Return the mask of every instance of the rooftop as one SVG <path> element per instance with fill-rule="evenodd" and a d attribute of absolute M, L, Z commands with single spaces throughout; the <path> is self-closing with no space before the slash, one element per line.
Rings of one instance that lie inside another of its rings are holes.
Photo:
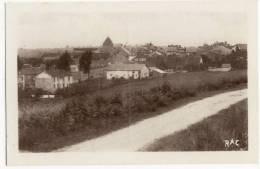
<path fill-rule="evenodd" d="M 236 44 L 236 45 L 239 49 L 243 49 L 246 50 L 247 48 L 247 44 Z"/>
<path fill-rule="evenodd" d="M 103 45 L 105 47 L 113 47 L 113 43 L 111 39 L 109 38 L 111 37 L 107 37 L 104 42 Z"/>
<path fill-rule="evenodd" d="M 114 71 L 119 70 L 124 71 L 139 70 L 140 70 L 146 66 L 145 64 L 112 64 L 110 65 L 105 69 L 109 71 Z"/>
<path fill-rule="evenodd" d="M 39 74 L 44 71 L 44 67 L 25 67 L 27 68 L 22 68 L 20 72 L 22 75 L 35 75 Z"/>

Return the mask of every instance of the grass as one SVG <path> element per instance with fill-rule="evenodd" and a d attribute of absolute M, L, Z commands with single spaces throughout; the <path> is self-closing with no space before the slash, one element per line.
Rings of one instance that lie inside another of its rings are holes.
<path fill-rule="evenodd" d="M 35 152 L 49 151 L 103 135 L 117 129 L 123 128 L 140 120 L 154 116 L 175 108 L 189 102 L 218 93 L 230 90 L 240 89 L 245 87 L 247 79 L 246 75 L 246 71 L 235 71 L 224 73 L 201 72 L 181 74 L 175 74 L 161 79 L 149 79 L 132 82 L 103 89 L 99 91 L 94 91 L 90 94 L 79 96 L 74 96 L 70 98 L 64 99 L 39 101 L 19 104 L 19 148 L 22 150 L 34 151 Z"/>
<path fill-rule="evenodd" d="M 195 89 L 206 84 L 215 86 L 216 88 L 224 81 L 234 81 L 238 79 L 247 79 L 247 70 L 235 70 L 237 71 L 225 72 L 199 72 L 179 73 L 175 73 L 165 77 L 159 78 L 146 79 L 127 83 L 119 85 L 114 85 L 111 87 L 106 84 L 109 82 L 104 81 L 104 85 L 103 88 L 98 88 L 88 93 L 80 92 L 83 93 L 79 96 L 74 96 L 69 98 L 61 99 L 42 100 L 38 101 L 26 100 L 22 100 L 19 104 L 19 115 L 21 118 L 24 114 L 28 115 L 32 114 L 51 113 L 51 114 L 59 112 L 65 105 L 65 104 L 69 102 L 75 98 L 80 98 L 84 100 L 88 99 L 89 97 L 93 97 L 98 95 L 102 95 L 108 97 L 110 97 L 116 93 L 124 95 L 127 93 L 132 93 L 136 91 L 145 91 L 149 90 L 154 87 L 163 85 L 162 84 L 166 81 L 172 86 L 178 89 L 186 88 Z M 84 82 L 81 86 L 85 86 Z"/>
<path fill-rule="evenodd" d="M 145 151 L 223 151 L 248 150 L 248 121 L 247 114 L 248 116 L 247 107 L 247 99 L 233 105 L 228 108 L 221 111 L 217 114 L 210 117 L 196 124 L 192 125 L 188 128 L 171 135 L 165 137 L 157 141 L 148 147 Z M 224 140 L 231 140 L 232 138 L 239 141 L 239 146 L 231 145 L 230 147 L 226 146 Z"/>
<path fill-rule="evenodd" d="M 24 150 L 36 152 L 46 152 L 54 150 L 62 147 L 67 146 L 100 136 L 101 136 L 115 130 L 126 127 L 137 122 L 141 120 L 161 114 L 168 111 L 182 106 L 188 103 L 207 97 L 217 94 L 233 90 L 237 90 L 241 89 L 245 87 L 243 84 L 232 89 L 228 89 L 208 92 L 203 92 L 196 96 L 182 99 L 176 101 L 170 105 L 165 107 L 160 108 L 155 111 L 152 111 L 144 113 L 139 113 L 132 116 L 115 116 L 111 118 L 100 118 L 95 120 L 99 120 L 99 126 L 95 126 L 88 124 L 83 128 L 77 131 L 72 132 L 68 135 L 56 136 L 51 138 L 47 137 L 39 141 L 36 141 L 28 147 L 20 147 L 21 150 Z"/>

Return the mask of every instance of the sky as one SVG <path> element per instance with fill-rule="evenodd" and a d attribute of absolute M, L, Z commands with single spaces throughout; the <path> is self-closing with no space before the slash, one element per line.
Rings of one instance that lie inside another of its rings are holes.
<path fill-rule="evenodd" d="M 77 3 L 26 3 L 7 6 L 7 15 L 14 16 L 18 37 L 19 47 L 28 48 L 52 48 L 69 46 L 73 47 L 96 46 L 100 46 L 108 35 L 114 43 L 119 43 L 133 45 L 137 45 L 151 42 L 156 45 L 179 44 L 185 46 L 196 46 L 217 41 L 226 41 L 232 44 L 239 43 L 246 43 L 247 39 L 247 23 L 246 10 L 242 3 L 235 8 L 232 3 L 226 4 L 222 3 L 210 2 L 206 3 L 190 2 L 139 2 L 122 3 L 118 2 L 103 3 L 99 2 Z"/>

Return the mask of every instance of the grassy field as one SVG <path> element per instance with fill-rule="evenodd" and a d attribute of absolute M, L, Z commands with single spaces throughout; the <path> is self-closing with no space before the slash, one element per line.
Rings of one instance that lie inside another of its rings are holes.
<path fill-rule="evenodd" d="M 177 89 L 181 89 L 188 88 L 192 90 L 198 90 L 202 85 L 215 86 L 217 89 L 221 83 L 225 81 L 229 82 L 235 81 L 241 79 L 247 79 L 247 70 L 236 70 L 238 71 L 224 72 L 197 72 L 181 73 L 177 73 L 164 77 L 160 78 L 146 79 L 125 84 L 119 85 L 115 85 L 108 88 L 104 87 L 103 89 L 93 91 L 89 93 L 86 93 L 80 96 L 75 96 L 70 98 L 49 100 L 33 101 L 19 102 L 19 116 L 22 117 L 26 114 L 26 115 L 35 114 L 56 113 L 60 111 L 64 107 L 66 103 L 70 101 L 76 97 L 87 101 L 86 99 L 100 95 L 107 96 L 105 97 L 110 97 L 116 93 L 124 95 L 127 93 L 132 93 L 136 91 L 147 91 L 154 87 L 160 86 L 166 82 L 172 86 Z"/>
<path fill-rule="evenodd" d="M 248 121 L 247 114 L 248 116 L 247 105 L 247 100 L 243 100 L 243 101 L 231 106 L 227 109 L 223 110 L 217 114 L 206 119 L 199 123 L 195 124 L 184 130 L 168 136 L 157 141 L 153 144 L 148 147 L 145 151 L 225 151 L 244 150 L 248 150 Z M 239 147 L 233 144 L 229 146 L 225 146 L 224 140 L 228 140 L 231 141 L 231 139 L 238 140 Z"/>
<path fill-rule="evenodd" d="M 38 152 L 45 151 L 50 151 L 68 145 L 74 144 L 78 142 L 100 136 L 109 132 L 132 124 L 140 120 L 157 115 L 164 112 L 168 109 L 172 109 L 189 102 L 218 93 L 236 89 L 245 88 L 247 83 L 247 76 L 246 71 L 234 71 L 222 73 L 204 72 L 184 73 L 186 74 L 177 73 L 163 78 L 142 80 L 114 86 L 91 92 L 91 93 L 64 99 L 37 101 L 30 102 L 29 104 L 19 103 L 19 148 L 22 150 L 34 151 Z"/>

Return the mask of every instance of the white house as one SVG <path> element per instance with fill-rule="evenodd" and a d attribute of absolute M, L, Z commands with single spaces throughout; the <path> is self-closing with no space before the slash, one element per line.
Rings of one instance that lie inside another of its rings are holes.
<path fill-rule="evenodd" d="M 70 71 L 73 72 L 79 72 L 79 66 L 76 64 L 71 64 L 70 67 Z"/>
<path fill-rule="evenodd" d="M 158 76 L 156 77 L 161 77 L 167 74 L 167 72 L 156 67 L 149 67 L 151 74 L 151 76 L 155 77 Z"/>
<path fill-rule="evenodd" d="M 235 45 L 234 45 L 232 49 L 233 51 L 242 50 L 247 50 L 247 44 L 237 44 Z"/>
<path fill-rule="evenodd" d="M 40 88 L 46 91 L 53 92 L 57 90 L 58 89 L 69 87 L 72 84 L 78 82 L 76 77 L 75 75 L 68 72 L 63 71 L 59 70 L 54 70 L 52 71 L 45 71 L 39 74 L 35 77 L 35 86 L 36 88 Z"/>
<path fill-rule="evenodd" d="M 146 66 L 145 64 L 112 64 L 108 66 L 105 71 L 106 73 L 106 78 L 108 79 L 121 78 L 128 79 L 132 78 L 135 79 L 139 79 L 149 77 L 149 70 Z"/>
<path fill-rule="evenodd" d="M 219 68 L 215 68 L 211 67 L 208 68 L 208 71 L 215 72 L 226 72 L 231 71 L 232 67 L 231 68 L 231 64 L 221 64 L 223 65 Z"/>

